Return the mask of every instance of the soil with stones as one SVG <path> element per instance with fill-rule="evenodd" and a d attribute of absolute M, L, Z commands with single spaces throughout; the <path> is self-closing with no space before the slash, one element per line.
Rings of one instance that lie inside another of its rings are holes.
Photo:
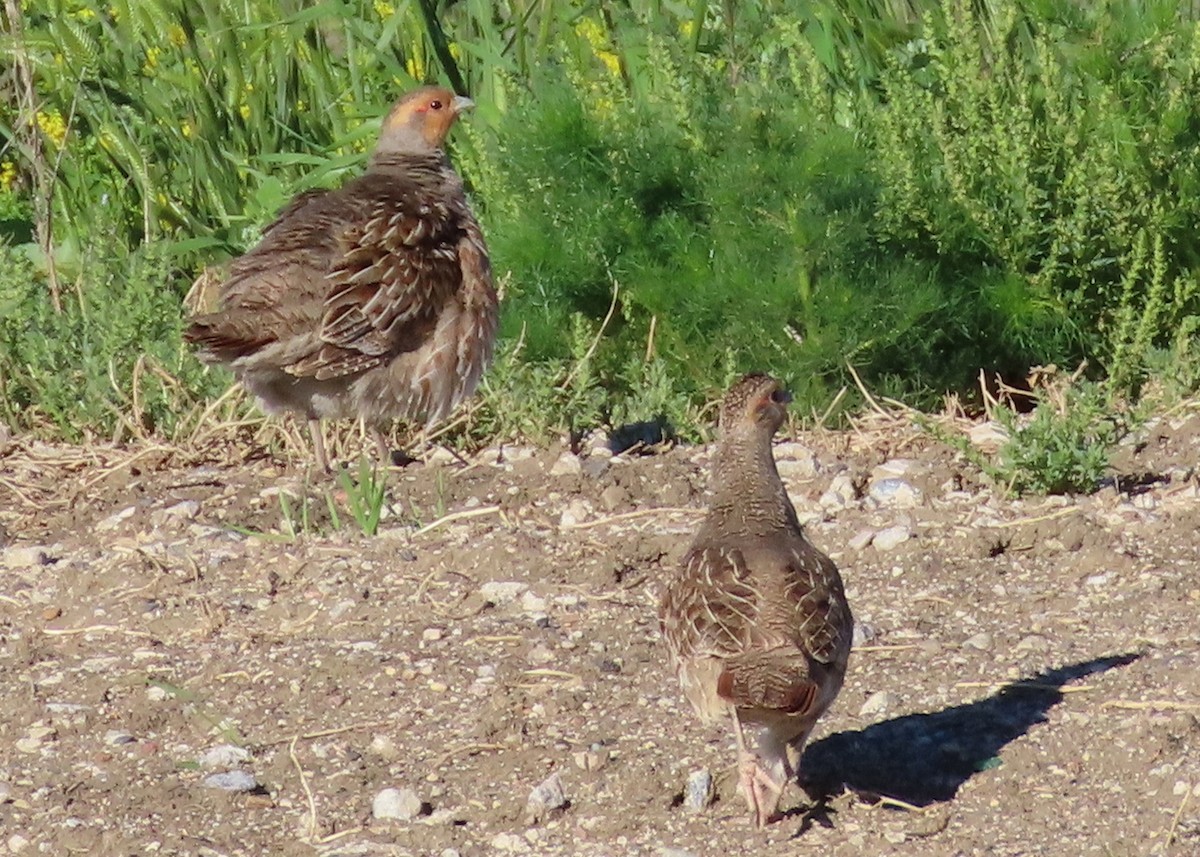
<path fill-rule="evenodd" d="M 1200 453 L 1200 414 L 1162 418 L 1120 453 L 1116 478 L 1090 497 L 1002 500 L 955 454 L 901 425 L 851 433 L 799 434 L 776 447 L 782 473 L 809 533 L 841 566 L 858 626 L 846 685 L 833 710 L 818 724 L 780 821 L 757 831 L 737 790 L 728 724 L 700 725 L 681 696 L 659 638 L 655 609 L 663 579 L 683 554 L 704 505 L 707 447 L 613 456 L 597 441 L 581 452 L 493 447 L 464 462 L 443 454 L 388 474 L 386 517 L 373 538 L 359 532 L 344 485 L 265 456 L 236 464 L 197 463 L 176 449 L 59 448 L 10 439 L 0 461 L 0 853 L 212 855 L 722 855 L 726 854 L 959 855 L 1200 855 Z M 712 795 L 685 787 L 711 773 Z"/>

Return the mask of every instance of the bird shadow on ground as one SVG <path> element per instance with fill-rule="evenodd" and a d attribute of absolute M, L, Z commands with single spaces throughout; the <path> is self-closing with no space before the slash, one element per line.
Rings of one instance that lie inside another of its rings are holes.
<path fill-rule="evenodd" d="M 911 714 L 877 723 L 862 730 L 837 733 L 814 743 L 806 750 L 801 767 L 804 788 L 822 804 L 845 787 L 861 795 L 886 797 L 919 807 L 953 799 L 961 785 L 976 773 L 999 766 L 998 752 L 1007 744 L 1025 734 L 1033 725 L 1046 721 L 1046 713 L 1065 698 L 1062 687 L 1071 681 L 1132 663 L 1142 655 L 1129 653 L 1098 658 L 1045 671 L 1035 676 L 1006 684 L 997 693 L 977 701 L 930 713 Z"/>

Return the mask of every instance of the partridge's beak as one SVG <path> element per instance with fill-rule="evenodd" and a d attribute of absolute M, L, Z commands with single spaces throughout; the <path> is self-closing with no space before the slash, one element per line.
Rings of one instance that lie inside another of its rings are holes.
<path fill-rule="evenodd" d="M 455 96 L 452 102 L 452 106 L 455 113 L 456 114 L 475 108 L 475 104 L 473 100 L 465 96 Z"/>

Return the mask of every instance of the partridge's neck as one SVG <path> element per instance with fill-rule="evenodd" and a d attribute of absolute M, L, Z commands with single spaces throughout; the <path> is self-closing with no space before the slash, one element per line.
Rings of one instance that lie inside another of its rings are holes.
<path fill-rule="evenodd" d="M 788 530 L 799 531 L 799 525 L 794 509 L 778 473 L 768 436 L 749 439 L 741 438 L 723 439 L 716 448 L 711 481 L 712 499 L 704 527 L 711 532 L 734 535 L 763 535 Z"/>
<path fill-rule="evenodd" d="M 379 174 L 396 174 L 411 180 L 427 177 L 431 180 L 444 180 L 447 173 L 452 173 L 450 163 L 446 154 L 440 150 L 434 150 L 418 152 L 379 150 L 372 155 L 368 165 L 368 172 Z"/>

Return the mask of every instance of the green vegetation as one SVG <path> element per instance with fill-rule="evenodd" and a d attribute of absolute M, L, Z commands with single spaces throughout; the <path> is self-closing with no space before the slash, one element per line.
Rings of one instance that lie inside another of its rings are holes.
<path fill-rule="evenodd" d="M 824 415 L 854 367 L 870 389 L 927 408 L 949 390 L 970 393 L 980 369 L 1016 381 L 1036 364 L 1089 365 L 1107 403 L 1142 394 L 1147 381 L 1170 377 L 1176 396 L 1196 389 L 1200 304 L 1195 226 L 1200 220 L 1200 36 L 1188 2 L 1008 0 L 974 4 L 928 0 L 823 0 L 805 5 L 762 3 L 437 0 L 321 2 L 294 6 L 225 0 L 125 2 L 50 0 L 25 4 L 0 41 L 5 86 L 0 109 L 0 417 L 18 428 L 66 437 L 181 436 L 229 381 L 201 367 L 180 345 L 183 294 L 201 270 L 245 249 L 291 193 L 336 182 L 360 166 L 388 103 L 418 81 L 445 80 L 470 91 L 481 107 L 453 136 L 454 158 L 469 183 L 506 290 L 500 356 L 459 439 L 466 444 L 517 435 L 540 438 L 600 425 L 659 419 L 684 437 L 704 434 L 701 405 L 740 371 L 765 368 L 787 379 L 804 414 Z M 1108 436 L 1066 426 L 1072 411 L 1033 419 L 1029 447 L 1090 449 Z M 1095 469 L 1089 458 L 1075 479 L 1016 490 L 1076 490 Z M 1019 470 L 1047 465 L 1037 457 L 1012 461 Z"/>
<path fill-rule="evenodd" d="M 346 469 L 339 470 L 337 476 L 338 482 L 345 496 L 345 505 L 352 519 L 362 534 L 369 537 L 376 534 L 386 501 L 386 475 L 381 475 L 373 464 L 364 457 L 360 457 L 359 461 L 357 482 Z M 340 516 L 337 511 L 337 505 L 330 498 L 329 506 L 335 529 L 340 529 L 342 525 Z"/>
<path fill-rule="evenodd" d="M 267 531 L 234 525 L 234 531 L 274 541 L 292 542 L 309 536 L 356 530 L 368 538 L 376 534 L 387 504 L 387 478 L 365 457 L 359 457 L 356 479 L 348 468 L 339 469 L 335 478 L 337 489 L 330 489 L 327 480 L 316 479 L 312 482 L 306 477 L 297 494 L 284 490 L 278 491 L 279 513 L 279 528 Z"/>
<path fill-rule="evenodd" d="M 1043 402 L 1036 407 L 1029 422 L 1020 425 L 1010 409 L 999 410 L 1000 421 L 1010 433 L 1010 440 L 1000 449 L 997 474 L 993 478 L 1013 494 L 1041 493 L 1054 494 L 1093 492 L 1107 471 L 1110 449 L 1122 435 L 1123 426 L 1119 424 L 1108 407 L 1111 403 L 1093 386 L 1085 386 L 1070 396 L 1061 410 Z"/>
<path fill-rule="evenodd" d="M 1111 454 L 1117 443 L 1141 426 L 1149 415 L 1141 408 L 1131 408 L 1112 392 L 1112 386 L 1064 375 L 1052 368 L 1033 372 L 1033 389 L 1022 397 L 1032 397 L 1035 405 L 1027 415 L 1018 413 L 1011 398 L 1014 391 L 1009 388 L 1003 401 L 989 401 L 988 412 L 1006 438 L 991 455 L 975 447 L 964 434 L 949 432 L 925 416 L 918 418 L 922 428 L 934 437 L 955 448 L 974 464 L 1001 493 L 1011 496 L 1034 494 L 1084 494 L 1093 492 L 1108 473 Z M 1160 402 L 1157 396 L 1147 402 Z"/>

